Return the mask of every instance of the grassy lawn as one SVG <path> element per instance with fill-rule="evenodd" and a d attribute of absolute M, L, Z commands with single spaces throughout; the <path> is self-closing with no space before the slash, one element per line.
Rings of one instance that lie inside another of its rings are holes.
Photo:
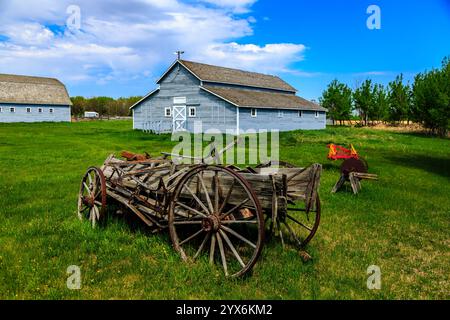
<path fill-rule="evenodd" d="M 322 218 L 318 233 L 307 248 L 314 260 L 304 264 L 294 248 L 283 250 L 280 241 L 267 242 L 251 277 L 236 280 L 224 279 L 219 268 L 212 271 L 207 263 L 184 264 L 172 248 L 168 234 L 151 235 L 145 228 L 134 228 L 119 219 L 110 220 L 106 227 L 92 230 L 88 222 L 82 224 L 76 217 L 76 201 L 80 179 L 88 166 L 101 164 L 108 155 L 125 149 L 138 152 L 146 150 L 155 156 L 161 151 L 172 151 L 169 136 L 157 136 L 132 131 L 129 121 L 111 121 L 62 124 L 0 124 L 0 298 L 7 299 L 135 299 L 345 299 L 450 299 L 450 141 L 411 134 L 351 128 L 329 128 L 323 131 L 290 132 L 281 134 L 280 158 L 303 167 L 317 161 L 325 166 L 321 182 Z M 379 174 L 379 182 L 363 181 L 363 191 L 356 197 L 348 189 L 336 194 L 329 193 L 339 174 L 339 162 L 328 161 L 326 144 L 332 142 L 345 145 L 351 143 L 368 160 L 370 172 Z M 66 289 L 66 270 L 69 265 L 80 265 L 82 274 L 82 290 Z M 368 290 L 366 269 L 370 265 L 379 265 L 382 273 L 382 290 Z"/>

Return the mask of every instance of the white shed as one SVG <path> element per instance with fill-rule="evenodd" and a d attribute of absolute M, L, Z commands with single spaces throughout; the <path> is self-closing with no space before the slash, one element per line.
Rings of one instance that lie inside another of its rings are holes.
<path fill-rule="evenodd" d="M 97 118 L 99 117 L 99 113 L 92 111 L 87 111 L 84 113 L 84 117 L 87 118 Z"/>

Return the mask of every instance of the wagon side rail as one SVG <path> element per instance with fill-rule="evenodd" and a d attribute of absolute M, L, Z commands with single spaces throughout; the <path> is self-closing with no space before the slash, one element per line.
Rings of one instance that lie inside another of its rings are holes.
<path fill-rule="evenodd" d="M 307 212 L 314 210 L 314 206 L 317 200 L 320 183 L 320 179 L 322 168 L 321 164 L 316 163 L 306 168 L 297 168 L 293 167 L 285 168 L 275 168 L 271 167 L 265 168 L 257 168 L 256 173 L 265 175 L 284 176 L 284 180 L 283 193 L 287 200 L 292 202 L 302 200 L 305 204 Z M 276 190 L 277 194 L 281 190 Z"/>

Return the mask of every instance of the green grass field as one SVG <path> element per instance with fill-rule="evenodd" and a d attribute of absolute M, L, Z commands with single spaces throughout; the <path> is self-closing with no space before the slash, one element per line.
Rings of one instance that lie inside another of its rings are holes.
<path fill-rule="evenodd" d="M 207 263 L 184 264 L 173 249 L 168 234 L 151 235 L 145 228 L 134 228 L 119 219 L 111 219 L 105 227 L 92 230 L 88 222 L 82 223 L 76 218 L 76 202 L 80 180 L 87 167 L 101 164 L 110 153 L 117 153 L 124 149 L 137 152 L 148 151 L 154 156 L 161 151 L 170 151 L 173 144 L 167 136 L 158 136 L 132 131 L 128 121 L 56 124 L 0 124 L 0 298 L 7 299 L 444 299 L 450 298 L 450 140 L 410 134 L 351 128 L 329 128 L 325 131 L 281 133 L 281 159 L 303 166 L 316 162 L 322 163 L 324 168 L 321 182 L 322 218 L 318 233 L 307 248 L 314 260 L 304 264 L 294 248 L 283 250 L 280 242 L 275 240 L 266 243 L 252 276 L 241 279 L 224 279 L 219 268 L 212 271 Z M 336 194 L 329 193 L 339 174 L 339 162 L 328 161 L 326 144 L 332 142 L 345 145 L 352 144 L 367 159 L 371 172 L 379 175 L 379 182 L 363 181 L 363 191 L 355 197 L 348 189 Z M 68 265 L 80 265 L 82 274 L 82 290 L 69 290 L 66 286 Z M 382 276 L 382 290 L 367 290 L 368 265 L 380 265 Z"/>

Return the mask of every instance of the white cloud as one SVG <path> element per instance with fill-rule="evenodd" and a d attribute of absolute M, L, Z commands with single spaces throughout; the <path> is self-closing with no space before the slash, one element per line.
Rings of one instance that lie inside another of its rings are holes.
<path fill-rule="evenodd" d="M 1 1 L 0 22 L 0 34 L 8 37 L 7 41 L 0 41 L 0 73 L 15 73 L 58 77 L 70 86 L 78 83 L 105 84 L 139 81 L 148 81 L 149 90 L 152 85 L 148 77 L 157 78 L 163 67 L 171 63 L 174 58 L 173 51 L 180 49 L 186 52 L 184 58 L 269 73 L 290 72 L 289 65 L 294 62 L 302 60 L 305 48 L 302 44 L 276 43 L 263 45 L 239 44 L 233 41 L 253 34 L 252 24 L 257 20 L 251 17 L 246 18 L 236 12 L 249 9 L 255 0 L 227 0 L 223 1 L 207 0 L 213 6 L 204 6 L 202 2 L 186 4 L 178 0 L 132 0 L 126 1 L 115 0 L 103 1 L 77 0 L 81 10 L 81 31 L 72 33 L 64 27 L 68 16 L 65 9 L 74 2 L 70 0 L 14 1 Z"/>
<path fill-rule="evenodd" d="M 203 2 L 215 5 L 215 6 L 219 7 L 232 9 L 235 13 L 245 13 L 249 11 L 249 8 L 258 0 L 200 0 Z"/>
<path fill-rule="evenodd" d="M 303 60 L 303 54 L 306 49 L 304 45 L 300 44 L 281 43 L 277 44 L 267 44 L 263 46 L 259 46 L 254 44 L 239 44 L 235 42 L 228 43 L 212 44 L 208 45 L 205 51 L 198 53 L 198 60 L 226 66 L 240 68 L 244 65 L 246 69 L 268 73 L 289 72 L 287 63 L 290 63 Z"/>
<path fill-rule="evenodd" d="M 47 28 L 38 23 L 28 23 L 19 25 L 15 24 L 7 25 L 3 27 L 4 33 L 10 40 L 12 42 L 16 44 L 31 45 L 44 45 L 49 43 L 54 38 L 54 34 Z"/>
<path fill-rule="evenodd" d="M 358 77 L 362 77 L 379 76 L 384 76 L 393 74 L 392 72 L 388 71 L 366 71 L 368 72 L 353 73 L 353 76 Z"/>

